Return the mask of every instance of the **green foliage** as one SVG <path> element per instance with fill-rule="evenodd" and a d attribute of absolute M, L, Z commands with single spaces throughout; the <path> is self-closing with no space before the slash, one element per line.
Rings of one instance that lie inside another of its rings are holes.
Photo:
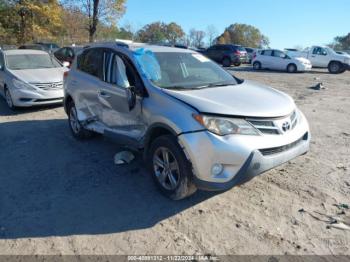
<path fill-rule="evenodd" d="M 346 34 L 348 35 L 342 36 L 338 36 L 334 38 L 334 44 L 333 42 L 332 47 L 336 50 L 350 50 L 350 33 Z"/>
<path fill-rule="evenodd" d="M 155 22 L 153 23 L 145 25 L 142 29 L 140 29 L 137 33 L 137 39 L 142 42 L 153 43 L 153 44 L 160 43 L 166 43 L 174 45 L 175 44 L 179 42 L 185 35 L 185 34 L 182 28 L 177 24 L 173 22 L 168 24 L 161 22 Z"/>
<path fill-rule="evenodd" d="M 253 26 L 245 24 L 240 24 L 236 23 L 231 25 L 225 29 L 224 33 L 217 38 L 217 42 L 221 44 L 238 44 L 244 46 L 256 48 L 260 48 L 265 47 L 269 45 L 269 39 L 261 33 L 259 29 L 258 29 Z"/>

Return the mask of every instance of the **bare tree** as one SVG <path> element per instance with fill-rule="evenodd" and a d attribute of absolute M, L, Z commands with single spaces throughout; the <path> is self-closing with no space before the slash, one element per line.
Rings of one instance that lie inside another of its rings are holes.
<path fill-rule="evenodd" d="M 208 27 L 207 25 L 206 32 L 209 46 L 213 45 L 214 42 L 218 35 L 218 31 L 217 28 L 213 25 L 209 25 Z"/>
<path fill-rule="evenodd" d="M 193 29 L 191 29 L 189 35 L 190 41 L 192 46 L 196 47 L 197 48 L 203 47 L 204 43 L 203 41 L 206 35 L 204 31 Z"/>
<path fill-rule="evenodd" d="M 93 42 L 99 22 L 110 23 L 114 23 L 124 14 L 125 10 L 125 4 L 126 0 L 64 0 L 62 5 L 67 5 L 71 7 L 74 6 L 79 8 L 88 18 L 88 23 L 86 28 L 89 33 L 89 41 Z"/>

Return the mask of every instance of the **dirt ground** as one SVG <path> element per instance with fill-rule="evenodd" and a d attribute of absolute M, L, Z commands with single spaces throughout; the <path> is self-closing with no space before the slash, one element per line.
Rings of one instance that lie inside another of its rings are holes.
<path fill-rule="evenodd" d="M 195 196 L 180 202 L 173 202 L 163 197 L 156 189 L 150 177 L 145 171 L 140 156 L 129 166 L 116 166 L 113 162 L 114 155 L 120 149 L 109 140 L 101 137 L 85 142 L 78 142 L 72 138 L 68 128 L 66 116 L 62 107 L 49 107 L 20 110 L 14 113 L 8 110 L 4 101 L 0 100 L 0 254 L 213 254 L 217 255 L 230 254 L 350 254 L 350 213 L 349 209 L 333 206 L 337 204 L 350 204 L 350 71 L 340 75 L 331 75 L 322 70 L 300 74 L 293 74 L 270 72 L 253 72 L 248 67 L 230 68 L 237 77 L 258 81 L 290 94 L 309 120 L 312 132 L 312 145 L 310 153 L 264 174 L 244 185 L 223 193 L 198 192 Z M 318 91 L 309 88 L 322 81 L 326 89 Z M 341 225 L 343 229 L 332 227 Z"/>

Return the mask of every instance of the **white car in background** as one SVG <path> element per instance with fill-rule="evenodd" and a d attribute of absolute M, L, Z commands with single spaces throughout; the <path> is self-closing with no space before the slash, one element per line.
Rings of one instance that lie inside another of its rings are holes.
<path fill-rule="evenodd" d="M 63 75 L 68 69 L 58 62 L 55 57 L 44 51 L 34 50 L 8 50 L 4 51 L 0 51 L 0 93 L 6 100 L 8 106 L 12 109 L 16 107 L 27 107 L 37 105 L 45 105 L 49 104 L 62 103 L 64 95 L 63 90 Z"/>
<path fill-rule="evenodd" d="M 350 70 L 350 58 L 348 54 L 338 53 L 331 48 L 326 46 L 312 46 L 311 48 L 307 48 L 303 51 L 288 51 L 288 55 L 292 57 L 303 57 L 309 59 L 314 67 L 321 68 L 328 68 L 329 73 L 336 74 L 343 73 L 347 70 Z"/>
<path fill-rule="evenodd" d="M 312 64 L 308 59 L 300 57 L 293 57 L 289 56 L 284 52 L 280 50 L 272 49 L 266 49 L 255 53 L 253 59 L 252 63 L 255 70 L 266 69 L 286 71 L 290 73 L 309 71 L 312 69 Z"/>

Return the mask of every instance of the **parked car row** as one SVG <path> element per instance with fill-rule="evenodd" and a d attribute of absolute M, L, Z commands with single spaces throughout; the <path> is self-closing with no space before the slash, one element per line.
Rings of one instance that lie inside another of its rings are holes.
<path fill-rule="evenodd" d="M 237 78 L 213 61 L 194 50 L 134 43 L 122 44 L 113 42 L 92 44 L 82 49 L 74 58 L 69 71 L 59 63 L 53 55 L 40 50 L 9 50 L 0 52 L 0 89 L 9 107 L 22 106 L 61 102 L 64 95 L 63 105 L 68 117 L 69 126 L 73 136 L 78 139 L 92 138 L 95 132 L 113 138 L 120 144 L 142 151 L 148 168 L 156 184 L 165 195 L 174 200 L 182 199 L 194 193 L 197 189 L 222 191 L 241 184 L 270 169 L 308 152 L 311 137 L 307 120 L 290 96 L 269 87 Z M 239 47 L 229 47 L 221 53 L 230 55 L 231 63 L 241 63 L 248 54 Z"/>

